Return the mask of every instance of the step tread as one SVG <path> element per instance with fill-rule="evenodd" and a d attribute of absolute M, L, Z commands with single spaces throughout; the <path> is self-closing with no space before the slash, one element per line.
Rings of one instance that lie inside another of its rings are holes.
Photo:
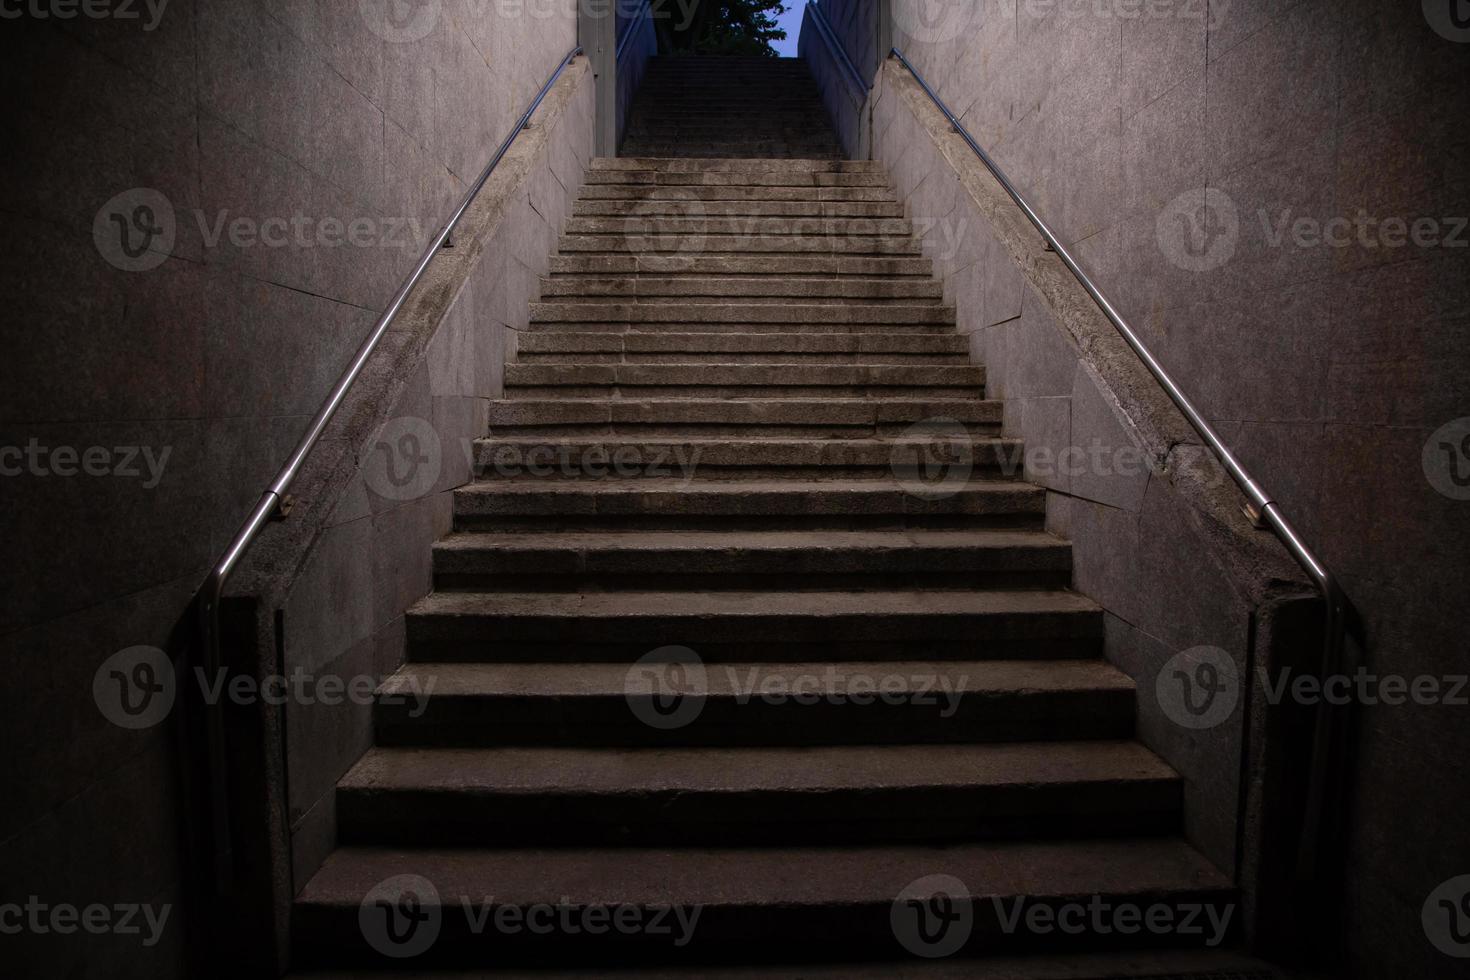
<path fill-rule="evenodd" d="M 1057 590 L 992 590 L 968 592 L 933 590 L 872 590 L 854 591 L 769 592 L 752 590 L 702 592 L 650 591 L 566 593 L 434 592 L 415 603 L 408 612 L 414 616 L 498 616 L 566 618 L 608 618 L 626 621 L 644 617 L 687 616 L 696 618 L 798 616 L 815 618 L 968 615 L 1096 614 L 1101 608 L 1094 601 L 1074 592 Z"/>
<path fill-rule="evenodd" d="M 297 904 L 357 908 L 371 889 L 396 874 L 417 874 L 433 882 L 440 896 L 494 894 L 497 904 L 601 904 L 790 907 L 825 905 L 887 905 L 912 882 L 941 868 L 962 880 L 975 898 L 1026 896 L 1033 898 L 1230 891 L 1232 882 L 1182 840 L 1162 838 L 1095 841 L 1008 841 L 940 847 L 652 848 L 479 849 L 475 848 L 342 848 L 332 854 L 298 897 Z"/>
<path fill-rule="evenodd" d="M 901 789 L 936 787 L 996 787 L 1096 783 L 1178 782 L 1178 774 L 1139 743 L 1124 741 L 1079 741 L 1075 742 L 749 748 L 374 748 L 338 784 L 339 791 L 498 794 L 563 794 L 736 793 L 787 790 Z"/>
<path fill-rule="evenodd" d="M 980 697 L 1075 692 L 1134 692 L 1135 681 L 1103 660 L 1057 660 L 932 661 L 783 663 L 730 663 L 706 670 L 703 684 L 693 671 L 682 693 L 719 698 L 743 694 L 737 683 L 753 669 L 761 677 L 788 680 L 814 677 L 825 682 L 847 676 L 922 677 L 927 689 L 934 689 L 936 683 L 950 683 L 948 690 Z M 380 685 L 382 695 L 412 697 L 421 693 L 430 698 L 541 697 L 627 697 L 630 663 L 558 663 L 428 662 L 407 664 Z M 820 686 L 817 693 L 831 693 Z"/>
<path fill-rule="evenodd" d="M 613 532 L 567 531 L 489 532 L 459 532 L 435 543 L 436 552 L 474 552 L 494 550 L 526 551 L 536 549 L 575 551 L 689 551 L 701 553 L 739 551 L 777 552 L 823 550 L 994 549 L 1029 549 L 1041 552 L 1071 552 L 1069 543 L 1047 532 L 999 529 L 947 530 L 912 529 L 870 530 L 742 530 L 738 533 L 710 530 L 632 530 Z"/>
<path fill-rule="evenodd" d="M 966 980 L 1228 980 L 1273 980 L 1287 976 L 1268 964 L 1232 949 L 1206 950 L 1152 950 L 1063 955 L 996 956 L 977 959 L 957 957 L 928 960 L 913 958 L 897 962 L 816 963 L 730 966 L 701 965 L 697 975 L 704 980 Z M 538 971 L 533 976 L 538 980 L 690 980 L 688 968 L 624 967 Z M 422 977 L 423 973 L 393 972 L 292 972 L 287 980 L 406 980 Z M 499 971 L 443 972 L 441 980 L 528 980 L 529 975 L 519 970 Z"/>

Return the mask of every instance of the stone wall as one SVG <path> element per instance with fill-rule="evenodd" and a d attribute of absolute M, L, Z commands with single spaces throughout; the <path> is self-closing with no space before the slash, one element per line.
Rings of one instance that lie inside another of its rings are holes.
<path fill-rule="evenodd" d="M 182 977 L 185 973 L 178 747 L 170 723 L 125 729 L 105 661 L 130 647 L 162 647 L 189 598 L 441 221 L 576 37 L 572 6 L 422 3 L 399 23 L 387 2 L 175 0 L 92 16 L 27 15 L 4 23 L 4 208 L 10 226 L 0 263 L 12 296 L 0 385 L 0 446 L 35 450 L 6 455 L 0 533 L 7 545 L 0 658 L 12 682 L 3 734 L 12 763 L 0 840 L 0 903 L 37 898 L 52 905 L 142 903 L 173 906 L 157 943 L 132 934 L 7 936 L 7 965 L 25 975 Z M 575 194 L 581 170 L 569 151 L 512 208 L 525 231 L 489 254 L 469 302 L 462 301 L 409 383 L 418 417 L 469 424 L 482 400 L 500 392 L 503 329 L 521 324 L 565 197 Z M 387 670 L 395 629 L 395 610 L 427 584 L 426 549 L 401 566 L 385 543 L 420 540 L 444 526 L 443 499 L 341 510 L 342 539 L 372 543 L 373 560 L 338 574 L 327 591 L 327 632 L 293 638 L 287 658 L 326 671 Z M 293 712 L 287 741 L 303 754 L 303 783 L 292 785 L 292 826 L 306 826 L 348 747 L 361 744 L 361 719 L 339 712 Z"/>
<path fill-rule="evenodd" d="M 1459 442 L 1470 425 L 1439 431 L 1470 412 L 1470 386 L 1463 368 L 1470 308 L 1466 185 L 1470 140 L 1456 123 L 1470 107 L 1470 35 L 1426 17 L 1424 5 L 1376 2 L 1091 3 L 1009 0 L 946 4 L 894 0 L 895 41 L 1054 228 L 1342 579 L 1365 620 L 1365 667 L 1376 675 L 1443 678 L 1465 672 L 1455 612 L 1470 596 L 1458 569 L 1470 547 L 1470 522 L 1451 465 L 1470 470 Z M 1449 963 L 1426 938 L 1419 914 L 1432 889 L 1470 867 L 1454 801 L 1470 796 L 1470 778 L 1458 761 L 1470 745 L 1452 705 L 1379 704 L 1357 709 L 1341 949 L 1354 976 L 1441 975 Z M 903 162 L 913 130 L 885 140 L 875 122 L 876 157 L 895 169 L 914 217 L 928 224 L 930 243 L 977 356 L 988 364 L 1011 431 L 1039 444 L 1107 448 L 1095 388 L 1074 372 L 1075 353 L 1042 317 L 1009 257 L 962 225 L 975 217 L 932 161 Z M 1150 594 L 1128 589 L 1140 570 L 1117 560 L 1113 543 L 1177 539 L 1175 525 L 1144 520 L 1156 482 L 1083 472 L 1032 472 L 1053 490 L 1053 525 L 1078 541 L 1078 585 L 1109 603 L 1111 654 L 1140 678 L 1143 732 L 1155 744 L 1187 744 L 1148 694 L 1161 662 L 1201 642 L 1239 653 L 1229 638 L 1162 632 L 1148 623 L 1203 624 L 1216 597 L 1192 572 L 1187 550 L 1158 557 L 1181 565 L 1174 587 Z M 1416 813 L 1416 832 L 1401 832 L 1405 806 Z"/>

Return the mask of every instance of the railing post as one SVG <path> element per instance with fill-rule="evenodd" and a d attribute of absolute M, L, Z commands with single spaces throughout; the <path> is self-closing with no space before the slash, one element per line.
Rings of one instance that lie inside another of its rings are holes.
<path fill-rule="evenodd" d="M 617 68 L 616 49 L 617 41 L 616 0 L 578 0 L 578 41 L 589 61 L 594 78 L 594 151 L 597 156 L 608 157 L 616 155 Z"/>

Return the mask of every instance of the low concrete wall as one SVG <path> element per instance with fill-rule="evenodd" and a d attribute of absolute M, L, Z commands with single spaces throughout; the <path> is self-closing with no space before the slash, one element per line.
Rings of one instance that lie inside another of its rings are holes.
<path fill-rule="evenodd" d="M 849 159 L 871 159 L 871 116 L 868 89 L 859 87 L 813 23 L 813 14 L 810 5 L 805 13 L 799 41 L 799 56 L 808 66 L 830 115 L 844 151 Z M 873 4 L 835 4 L 830 1 L 820 6 L 830 17 L 839 16 L 842 25 L 832 23 L 837 39 L 864 78 L 871 78 L 859 54 L 856 58 L 848 36 L 872 29 Z M 868 12 L 867 21 L 860 20 L 863 9 Z"/>
<path fill-rule="evenodd" d="M 1252 887 L 1254 872 L 1239 867 L 1240 839 L 1254 841 L 1262 831 L 1257 807 L 1242 797 L 1243 758 L 1256 759 L 1261 747 L 1248 747 L 1253 698 L 1244 693 L 1255 668 L 1279 661 L 1304 662 L 1318 641 L 1312 629 L 1276 627 L 1289 609 L 1293 625 L 1303 619 L 1298 606 L 1315 604 L 1315 591 L 1272 534 L 1255 529 L 1242 514 L 1243 497 L 1138 358 L 993 177 L 899 64 L 891 60 L 880 70 L 873 92 L 874 157 L 887 166 L 957 309 L 975 360 L 987 365 L 989 394 L 1005 403 L 1005 431 L 1027 443 L 1026 478 L 1048 488 L 1048 527 L 1074 542 L 1075 587 L 1106 609 L 1107 656 L 1139 684 L 1139 736 L 1185 778 L 1186 835 L 1208 858 Z M 1231 688 L 1220 693 L 1218 717 L 1193 718 L 1181 700 L 1188 695 L 1175 671 L 1193 680 L 1198 664 L 1214 658 Z M 1253 816 L 1245 825 L 1237 818 L 1243 807 Z"/>
<path fill-rule="evenodd" d="M 594 82 L 585 58 L 578 57 L 556 85 L 462 220 L 452 249 L 439 253 L 295 483 L 290 517 L 267 528 L 235 577 L 227 597 L 229 658 L 234 672 L 263 677 L 280 674 L 369 685 L 402 665 L 406 608 L 431 590 L 431 544 L 451 528 L 453 490 L 471 479 L 471 442 L 485 433 L 487 400 L 501 396 L 503 371 L 562 226 L 591 155 Z M 270 827 L 268 837 L 237 840 L 243 868 L 265 859 L 270 880 L 247 881 L 241 901 L 263 901 L 257 890 L 271 890 L 278 941 L 284 943 L 289 902 L 335 845 L 334 784 L 373 742 L 370 699 L 338 696 L 336 704 L 293 698 L 284 710 L 262 706 L 255 721 L 237 716 L 230 726 L 233 778 L 255 778 L 259 785 L 232 787 L 244 800 L 239 835 Z"/>

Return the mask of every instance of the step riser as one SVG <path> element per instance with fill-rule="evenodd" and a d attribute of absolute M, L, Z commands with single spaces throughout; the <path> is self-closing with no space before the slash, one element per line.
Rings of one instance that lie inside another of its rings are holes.
<path fill-rule="evenodd" d="M 883 174 L 847 173 L 810 173 L 734 171 L 728 172 L 711 171 L 684 173 L 664 171 L 593 171 L 584 174 L 588 186 L 609 185 L 625 185 L 649 187 L 684 187 L 688 186 L 731 187 L 878 188 L 890 191 L 892 185 Z"/>
<path fill-rule="evenodd" d="M 968 341 L 960 336 L 886 336 L 866 337 L 796 333 L 722 336 L 706 334 L 682 335 L 665 332 L 657 333 L 613 335 L 602 334 L 568 335 L 527 334 L 517 340 L 520 359 L 535 356 L 621 353 L 629 355 L 665 354 L 778 353 L 787 356 L 802 354 L 838 354 L 852 356 L 867 354 L 941 355 L 968 355 Z"/>
<path fill-rule="evenodd" d="M 599 793 L 505 794 L 414 791 L 337 791 L 338 837 L 346 845 L 497 846 L 508 840 L 544 846 L 850 844 L 906 842 L 940 843 L 1039 836 L 1070 837 L 1176 833 L 1180 823 L 1181 789 L 1176 779 L 1122 783 L 1081 783 L 1040 786 L 863 788 L 843 791 L 697 792 L 687 790 L 629 795 Z"/>
<path fill-rule="evenodd" d="M 702 256 L 578 256 L 552 256 L 549 269 L 553 274 L 572 275 L 590 274 L 661 278 L 669 276 L 705 277 L 716 276 L 745 278 L 753 275 L 770 277 L 773 283 L 792 277 L 836 277 L 869 278 L 875 276 L 898 276 L 926 282 L 933 269 L 929 259 L 814 256 L 776 259 L 751 256 L 714 257 Z"/>
<path fill-rule="evenodd" d="M 642 237 L 653 235 L 679 235 L 740 236 L 752 238 L 775 237 L 802 237 L 827 238 L 881 236 L 886 237 L 907 237 L 913 234 L 912 225 L 905 219 L 837 218 L 711 217 L 686 212 L 682 215 L 659 217 L 639 214 L 620 218 L 574 217 L 566 221 L 564 231 L 569 235 L 624 235 Z"/>
<path fill-rule="evenodd" d="M 652 615 L 613 620 L 476 615 L 445 617 L 419 613 L 407 617 L 409 660 L 418 663 L 550 662 L 629 663 L 652 650 L 671 645 L 688 646 L 709 662 L 781 662 L 906 659 L 935 661 L 984 658 L 998 660 L 1094 658 L 1100 654 L 1101 616 L 1092 613 L 973 616 L 956 614 L 907 617 L 809 617 L 776 615 L 743 617 Z M 1025 737 L 1049 737 L 1029 728 Z M 941 740 L 966 740 L 952 735 Z"/>
<path fill-rule="evenodd" d="M 978 386 L 953 387 L 939 386 L 863 386 L 841 385 L 810 386 L 794 385 L 698 385 L 686 386 L 664 385 L 517 385 L 512 388 L 508 381 L 507 396 L 537 399 L 559 397 L 585 399 L 620 397 L 626 399 L 726 398 L 731 399 L 817 399 L 948 398 L 983 397 L 983 388 Z"/>
<path fill-rule="evenodd" d="M 789 201 L 702 201 L 699 210 L 710 216 L 753 217 L 882 218 L 904 218 L 904 209 L 901 204 L 865 203 L 861 202 L 833 203 Z M 689 215 L 689 201 L 617 201 L 579 200 L 573 207 L 573 215 L 592 217 L 612 217 L 636 215 L 642 217 L 667 215 L 681 217 Z"/>
<path fill-rule="evenodd" d="M 878 961 L 913 962 L 913 956 L 893 936 L 891 899 L 880 904 L 805 905 L 797 907 L 703 906 L 690 931 L 666 909 L 660 910 L 660 931 L 590 933 L 574 919 L 574 932 L 555 927 L 540 936 L 520 926 L 514 932 L 476 931 L 457 898 L 436 915 L 441 927 L 431 949 L 410 961 L 417 970 L 429 965 L 481 967 L 488 963 L 580 963 L 603 968 L 608 963 L 650 963 L 789 962 L 793 955 L 841 962 L 862 958 Z M 1052 928 L 1039 935 L 1002 924 L 1013 908 L 1011 900 L 974 899 L 974 922 L 960 957 L 1035 953 L 1056 954 L 1119 949 L 1199 947 L 1214 939 L 1208 923 L 1239 920 L 1233 894 L 1220 890 L 1106 893 L 1095 897 L 1106 908 L 1162 908 L 1172 921 L 1198 923 L 1202 932 L 1188 936 L 1140 930 L 1122 933 L 1105 921 L 1101 932 L 1076 914 L 1077 898 L 1027 897 L 1024 910 L 1047 906 L 1049 921 L 1082 922 L 1079 933 Z M 304 966 L 323 961 L 381 966 L 387 961 L 363 939 L 358 906 L 318 906 L 299 902 L 292 917 L 298 952 Z M 476 910 L 487 896 L 477 894 L 467 899 Z M 651 909 L 640 916 L 639 922 L 655 921 Z M 525 923 L 524 909 L 512 921 Z M 1232 941 L 1233 930 L 1220 940 Z"/>
<path fill-rule="evenodd" d="M 811 324 L 832 324 L 844 326 L 922 324 L 936 326 L 954 326 L 956 313 L 955 308 L 937 303 L 881 306 L 831 303 L 825 304 L 756 304 L 736 302 L 693 304 L 535 302 L 530 305 L 531 323 L 551 322 L 642 323 L 781 323 L 804 327 Z"/>
<path fill-rule="evenodd" d="M 787 303 L 820 300 L 841 300 L 844 304 L 857 305 L 876 303 L 913 305 L 915 300 L 929 300 L 942 305 L 943 291 L 939 283 L 923 281 L 845 280 L 782 280 L 771 278 L 631 278 L 558 277 L 542 279 L 541 301 L 551 301 L 563 297 L 576 297 L 576 301 L 623 302 L 671 302 L 696 300 L 704 302 L 750 302 L 754 299 Z"/>
<path fill-rule="evenodd" d="M 546 477 L 596 479 L 621 474 L 630 477 L 654 475 L 719 478 L 723 473 L 700 474 L 700 470 L 815 469 L 822 471 L 878 470 L 872 477 L 901 476 L 920 465 L 928 447 L 901 440 L 892 442 L 842 442 L 817 440 L 770 443 L 763 441 L 716 440 L 708 442 L 642 441 L 626 436 L 604 440 L 572 441 L 560 443 L 504 437 L 476 441 L 473 459 L 476 474 L 513 478 L 535 470 L 546 470 Z M 1021 446 L 976 441 L 957 465 L 967 466 L 969 479 L 1005 478 L 1014 480 L 1023 474 Z M 963 473 L 936 470 L 935 480 L 945 476 L 957 484 Z"/>
<path fill-rule="evenodd" d="M 859 236 L 848 238 L 818 236 L 798 237 L 640 233 L 629 234 L 565 236 L 559 240 L 559 249 L 565 253 L 701 254 L 818 254 L 864 256 L 913 256 L 922 254 L 918 243 L 910 238 L 890 238 Z"/>
<path fill-rule="evenodd" d="M 885 171 L 881 164 L 873 161 L 747 161 L 639 158 L 623 156 L 615 158 L 595 158 L 589 163 L 588 171 L 656 171 L 679 172 L 723 172 L 746 171 L 852 173 L 881 174 Z"/>
<path fill-rule="evenodd" d="M 780 186 L 703 185 L 661 186 L 641 184 L 602 184 L 584 187 L 581 199 L 590 200 L 726 201 L 781 201 L 878 203 L 893 204 L 898 202 L 895 191 L 887 188 L 877 187 Z"/>
<path fill-rule="evenodd" d="M 939 354 L 931 352 L 889 352 L 831 353 L 773 350 L 768 348 L 751 352 L 721 351 L 703 353 L 682 351 L 655 353 L 638 352 L 618 353 L 523 353 L 517 356 L 517 363 L 529 365 L 600 365 L 633 364 L 708 366 L 768 363 L 774 353 L 778 353 L 784 362 L 793 365 L 881 365 L 906 366 L 939 364 L 950 365 L 964 365 L 970 363 L 964 354 Z"/>
<path fill-rule="evenodd" d="M 455 514 L 453 530 L 464 532 L 508 532 L 562 530 L 605 531 L 636 530 L 713 530 L 717 531 L 824 530 L 888 530 L 911 529 L 946 530 L 1040 530 L 1044 525 L 1044 512 L 1017 512 L 970 515 L 943 514 L 923 515 L 759 515 L 559 514 L 542 512 L 525 514 Z"/>
<path fill-rule="evenodd" d="M 1002 422 L 1002 403 L 971 400 L 948 402 L 924 401 L 909 402 L 833 404 L 829 403 L 684 401 L 624 403 L 613 401 L 582 403 L 560 400 L 551 402 L 497 401 L 489 405 L 489 423 L 493 430 L 514 426 L 531 428 L 576 425 L 700 426 L 704 425 L 765 426 L 858 427 L 876 429 L 895 426 L 904 427 L 926 419 L 949 418 L 967 424 L 995 426 Z"/>
<path fill-rule="evenodd" d="M 741 704 L 731 698 L 705 698 L 695 719 L 676 729 L 653 728 L 634 713 L 633 703 L 647 716 L 655 711 L 649 698 L 614 696 L 545 697 L 513 696 L 463 698 L 432 694 L 426 701 L 376 707 L 377 742 L 384 747 L 478 747 L 523 745 L 604 747 L 799 746 L 828 745 L 941 744 L 1069 739 L 1125 739 L 1133 736 L 1134 695 L 1130 692 L 1085 691 L 1033 693 L 1026 696 L 986 697 L 965 694 L 952 703 L 938 691 L 924 695 L 927 704 L 903 703 L 895 696 L 863 705 L 823 700 L 802 704 L 753 698 Z"/>

